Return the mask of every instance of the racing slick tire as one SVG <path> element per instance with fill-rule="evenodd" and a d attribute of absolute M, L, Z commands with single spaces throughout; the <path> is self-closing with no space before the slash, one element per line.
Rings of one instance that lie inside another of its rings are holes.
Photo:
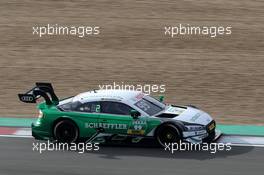
<path fill-rule="evenodd" d="M 181 136 L 181 132 L 175 125 L 171 124 L 167 124 L 163 125 L 158 128 L 157 129 L 155 138 L 159 145 L 163 147 L 166 147 L 166 144 L 171 143 L 179 143 L 182 137 Z"/>
<path fill-rule="evenodd" d="M 59 142 L 64 143 L 72 143 L 77 141 L 79 137 L 79 132 L 78 128 L 75 123 L 69 120 L 62 120 L 55 123 L 53 130 L 54 138 L 54 139 Z"/>

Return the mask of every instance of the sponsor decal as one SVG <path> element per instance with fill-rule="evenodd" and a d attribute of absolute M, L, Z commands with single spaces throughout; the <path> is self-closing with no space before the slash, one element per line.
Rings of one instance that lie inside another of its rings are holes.
<path fill-rule="evenodd" d="M 35 99 L 33 95 L 27 94 L 19 94 L 19 97 L 21 101 L 29 103 L 34 103 L 35 101 Z"/>
<path fill-rule="evenodd" d="M 132 124 L 135 125 L 146 125 L 146 121 L 145 120 L 141 120 L 137 119 L 139 120 L 133 120 Z"/>
<path fill-rule="evenodd" d="M 136 135 L 144 135 L 145 134 L 145 130 L 135 130 L 129 129 L 127 133 L 129 134 Z"/>
<path fill-rule="evenodd" d="M 100 105 L 96 105 L 96 113 L 100 113 L 101 109 L 100 110 Z"/>
<path fill-rule="evenodd" d="M 128 128 L 127 125 L 128 124 L 120 124 L 104 123 L 85 123 L 85 128 L 97 128 L 112 129 L 123 130 Z"/>
<path fill-rule="evenodd" d="M 144 94 L 143 93 L 139 93 L 138 96 L 137 94 L 135 98 L 138 100 L 142 99 L 144 96 Z"/>
<path fill-rule="evenodd" d="M 145 134 L 145 130 L 144 128 L 146 125 L 146 120 L 142 120 L 138 119 L 139 120 L 133 120 L 132 125 L 132 126 L 130 129 L 129 128 L 127 133 L 130 134 L 139 135 L 143 135 Z"/>
<path fill-rule="evenodd" d="M 197 113 L 197 114 L 193 116 L 190 120 L 193 122 L 195 122 L 201 115 L 201 113 Z"/>
<path fill-rule="evenodd" d="M 24 101 L 33 101 L 35 99 L 33 97 L 29 96 L 23 96 L 20 98 Z"/>
<path fill-rule="evenodd" d="M 168 112 L 173 113 L 180 114 L 185 111 L 184 109 L 180 109 L 173 107 L 170 106 L 167 110 Z"/>

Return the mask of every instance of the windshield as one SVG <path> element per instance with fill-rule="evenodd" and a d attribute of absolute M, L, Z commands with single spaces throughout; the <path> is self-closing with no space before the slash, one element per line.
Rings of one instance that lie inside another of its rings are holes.
<path fill-rule="evenodd" d="M 154 98 L 149 96 L 146 96 L 142 98 L 142 99 L 135 103 L 135 107 L 136 106 L 145 112 L 149 115 L 151 116 L 156 114 L 164 110 L 166 105 L 162 103 Z"/>

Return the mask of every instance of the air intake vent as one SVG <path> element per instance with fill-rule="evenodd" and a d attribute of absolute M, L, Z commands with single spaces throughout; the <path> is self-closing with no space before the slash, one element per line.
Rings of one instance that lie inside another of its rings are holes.
<path fill-rule="evenodd" d="M 165 113 L 161 114 L 155 117 L 164 118 L 173 118 L 179 116 L 176 114 L 168 114 Z"/>
<path fill-rule="evenodd" d="M 172 105 L 170 106 L 180 108 L 184 109 L 188 109 L 186 108 L 188 107 L 184 106 Z"/>

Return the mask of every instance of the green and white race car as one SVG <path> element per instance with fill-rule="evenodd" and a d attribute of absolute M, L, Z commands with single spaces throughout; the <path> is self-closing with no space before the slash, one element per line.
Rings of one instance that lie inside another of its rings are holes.
<path fill-rule="evenodd" d="M 32 134 L 35 139 L 46 140 L 55 140 L 59 142 L 67 142 L 69 143 L 84 139 L 91 142 L 95 140 L 105 142 L 111 140 L 126 140 L 129 138 L 139 141 L 143 138 L 154 138 L 160 145 L 164 146 L 168 143 L 183 141 L 194 143 L 212 142 L 220 136 L 220 132 L 216 128 L 215 121 L 208 114 L 193 106 L 180 106 L 164 104 L 162 97 L 158 100 L 148 95 L 138 91 L 118 90 L 95 90 L 79 94 L 73 97 L 59 100 L 54 91 L 51 83 L 36 83 L 36 87 L 27 92 L 22 94 L 18 94 L 20 100 L 27 103 L 36 103 L 41 96 L 46 100 L 38 104 L 39 114 L 38 120 L 32 124 Z"/>

